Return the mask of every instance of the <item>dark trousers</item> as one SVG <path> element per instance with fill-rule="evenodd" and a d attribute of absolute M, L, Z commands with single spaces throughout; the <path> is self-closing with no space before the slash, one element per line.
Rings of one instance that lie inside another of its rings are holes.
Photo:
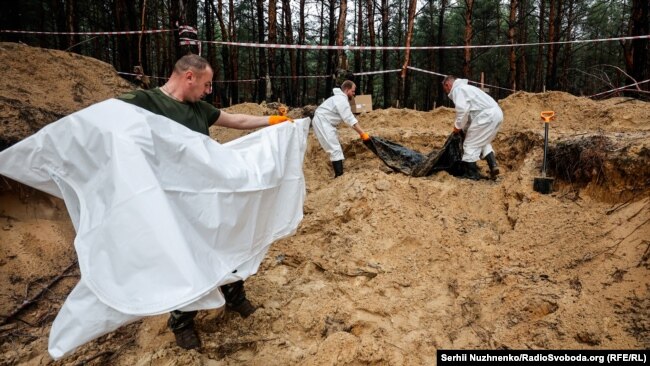
<path fill-rule="evenodd" d="M 227 307 L 237 306 L 246 299 L 244 287 L 244 282 L 241 280 L 233 283 L 221 286 L 220 288 L 225 298 Z M 169 328 L 174 331 L 182 329 L 189 326 L 192 326 L 195 318 L 198 312 L 194 311 L 185 312 L 177 310 L 175 310 L 170 313 L 170 317 L 168 323 Z"/>

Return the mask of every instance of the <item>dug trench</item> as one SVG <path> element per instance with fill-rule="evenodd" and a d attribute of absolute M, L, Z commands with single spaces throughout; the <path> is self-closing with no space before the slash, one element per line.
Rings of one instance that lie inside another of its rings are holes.
<path fill-rule="evenodd" d="M 566 136 L 556 140 L 548 146 L 546 176 L 553 178 L 553 192 L 562 195 L 571 194 L 575 197 L 581 194 L 594 199 L 614 204 L 632 201 L 647 195 L 650 190 L 650 148 L 638 141 L 647 141 L 650 137 L 647 132 L 632 132 L 611 134 L 595 133 Z M 508 171 L 519 171 L 530 154 L 533 159 L 539 159 L 536 165 L 537 176 L 542 176 L 543 148 L 543 135 L 530 131 L 498 136 L 492 144 L 499 153 L 498 158 L 500 167 Z M 388 139 L 422 154 L 438 151 L 445 141 L 445 137 L 425 135 L 407 138 L 391 135 Z M 378 158 L 369 150 L 356 142 L 345 146 L 345 153 L 361 160 L 372 160 Z M 489 176 L 485 161 L 478 163 L 484 176 Z M 389 172 L 388 166 L 383 168 L 384 172 Z"/>

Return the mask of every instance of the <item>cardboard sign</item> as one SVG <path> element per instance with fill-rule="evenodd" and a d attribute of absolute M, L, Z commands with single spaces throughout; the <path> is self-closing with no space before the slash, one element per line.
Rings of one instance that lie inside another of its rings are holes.
<path fill-rule="evenodd" d="M 351 107 L 351 111 L 356 114 L 361 113 L 372 111 L 372 95 L 357 95 L 350 103 Z"/>

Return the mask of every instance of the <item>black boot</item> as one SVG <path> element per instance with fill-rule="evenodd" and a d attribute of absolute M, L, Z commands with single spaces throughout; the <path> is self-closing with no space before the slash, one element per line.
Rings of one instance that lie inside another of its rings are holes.
<path fill-rule="evenodd" d="M 244 282 L 241 280 L 233 283 L 221 286 L 221 289 L 224 295 L 226 302 L 226 309 L 237 312 L 244 318 L 248 317 L 258 309 L 251 304 L 249 300 L 246 297 L 244 286 Z"/>
<path fill-rule="evenodd" d="M 482 178 L 482 177 L 478 169 L 477 163 L 475 162 L 464 162 L 465 167 L 465 171 L 463 175 L 462 174 L 462 178 L 465 178 L 474 180 L 478 180 Z"/>
<path fill-rule="evenodd" d="M 496 179 L 496 178 L 500 173 L 495 156 L 494 152 L 492 152 L 487 155 L 483 158 L 487 161 L 490 171 L 490 175 L 492 179 Z"/>
<path fill-rule="evenodd" d="M 335 176 L 335 178 L 342 175 L 343 173 L 343 160 L 339 160 L 337 161 L 332 161 L 332 165 L 334 170 Z"/>
<path fill-rule="evenodd" d="M 198 311 L 183 312 L 176 310 L 171 312 L 168 322 L 168 326 L 174 333 L 177 345 L 182 348 L 187 350 L 199 348 L 202 345 L 194 327 L 194 318 Z"/>

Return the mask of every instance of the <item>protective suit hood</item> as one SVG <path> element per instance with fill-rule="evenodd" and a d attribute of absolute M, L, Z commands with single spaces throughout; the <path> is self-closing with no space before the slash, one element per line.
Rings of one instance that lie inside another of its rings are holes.
<path fill-rule="evenodd" d="M 452 86 L 452 90 L 458 86 L 461 85 L 468 85 L 468 79 L 455 79 L 455 80 Z M 451 95 L 451 90 L 450 93 Z"/>
<path fill-rule="evenodd" d="M 333 95 L 336 96 L 338 95 L 343 96 L 347 99 L 348 99 L 348 96 L 341 90 L 343 89 L 337 88 L 333 88 Z"/>

